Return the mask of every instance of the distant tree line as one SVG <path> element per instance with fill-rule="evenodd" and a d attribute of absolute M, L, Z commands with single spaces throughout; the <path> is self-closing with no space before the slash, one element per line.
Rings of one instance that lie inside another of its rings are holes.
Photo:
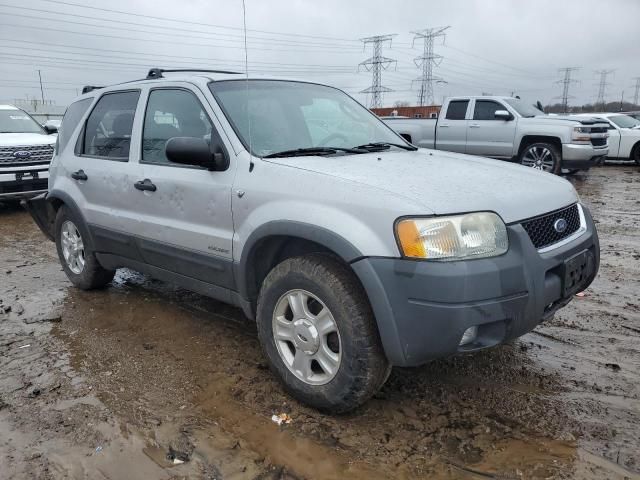
<path fill-rule="evenodd" d="M 604 104 L 586 104 L 579 106 L 568 106 L 568 113 L 582 113 L 605 112 L 636 111 L 640 110 L 640 106 L 629 102 L 612 101 Z M 559 103 L 545 106 L 544 111 L 547 113 L 565 113 L 563 105 Z"/>

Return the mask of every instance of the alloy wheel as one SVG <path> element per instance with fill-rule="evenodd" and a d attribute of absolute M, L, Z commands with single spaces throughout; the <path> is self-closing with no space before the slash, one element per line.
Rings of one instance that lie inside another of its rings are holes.
<path fill-rule="evenodd" d="M 542 146 L 532 146 L 526 150 L 522 158 L 522 165 L 530 167 L 548 172 L 552 172 L 554 168 L 554 158 L 552 153 L 549 148 Z"/>
<path fill-rule="evenodd" d="M 328 308 L 317 296 L 305 290 L 295 289 L 287 292 L 279 299 L 274 310 L 272 321 L 272 330 L 277 350 L 282 360 L 289 370 L 300 380 L 311 385 L 323 385 L 332 380 L 338 372 L 342 354 L 340 337 L 336 321 Z"/>
<path fill-rule="evenodd" d="M 75 274 L 79 274 L 83 271 L 85 264 L 85 254 L 83 240 L 79 231 L 75 224 L 69 220 L 67 220 L 62 224 L 61 231 L 61 242 L 63 257 L 69 269 Z"/>

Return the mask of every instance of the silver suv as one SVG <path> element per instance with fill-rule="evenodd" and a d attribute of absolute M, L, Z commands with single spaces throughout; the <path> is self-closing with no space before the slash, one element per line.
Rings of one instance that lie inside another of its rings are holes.
<path fill-rule="evenodd" d="M 458 154 L 419 149 L 407 143 L 359 103 L 340 90 L 319 84 L 209 73 L 179 74 L 153 69 L 146 79 L 87 91 L 68 108 L 61 127 L 58 150 L 51 164 L 49 193 L 26 203 L 38 225 L 55 244 L 64 270 L 73 284 L 82 289 L 103 288 L 123 266 L 236 305 L 257 322 L 259 338 L 273 371 L 296 398 L 324 411 L 343 412 L 362 404 L 384 384 L 392 366 L 417 366 L 436 358 L 491 347 L 527 333 L 591 283 L 599 267 L 599 248 L 595 225 L 570 183 L 556 176 L 517 165 Z"/>

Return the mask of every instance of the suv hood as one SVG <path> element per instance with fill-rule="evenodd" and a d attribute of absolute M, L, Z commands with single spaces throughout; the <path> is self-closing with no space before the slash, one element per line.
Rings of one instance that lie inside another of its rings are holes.
<path fill-rule="evenodd" d="M 23 146 L 50 145 L 55 144 L 57 136 L 55 135 L 50 135 L 34 133 L 0 133 L 0 147 Z"/>
<path fill-rule="evenodd" d="M 451 153 L 421 149 L 417 151 L 390 152 L 324 157 L 297 157 L 264 159 L 269 162 L 367 185 L 406 198 L 412 211 L 398 212 L 398 215 L 451 214 L 475 211 L 493 211 L 499 214 L 505 223 L 512 223 L 564 207 L 578 201 L 577 193 L 569 182 L 557 176 L 504 161 Z M 414 211 L 416 204 L 423 206 L 424 210 Z M 377 202 L 377 197 L 372 193 L 371 202 Z"/>

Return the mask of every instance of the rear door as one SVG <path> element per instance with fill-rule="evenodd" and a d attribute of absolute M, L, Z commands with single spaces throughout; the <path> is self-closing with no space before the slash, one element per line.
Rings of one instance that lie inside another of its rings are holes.
<path fill-rule="evenodd" d="M 137 89 L 104 93 L 97 101 L 85 121 L 79 134 L 73 152 L 68 148 L 61 162 L 62 174 L 67 179 L 65 189 L 70 193 L 80 208 L 89 226 L 95 242 L 95 251 L 115 253 L 132 258 L 139 258 L 127 234 L 137 228 L 138 224 L 133 183 L 140 175 L 140 166 L 135 162 L 130 161 L 131 152 L 135 151 L 134 120 L 141 92 Z M 61 132 L 64 140 L 65 130 L 64 125 Z"/>
<path fill-rule="evenodd" d="M 513 144 L 516 132 L 516 120 L 504 120 L 495 118 L 495 112 L 499 110 L 508 110 L 502 103 L 492 100 L 475 99 L 473 107 L 473 114 L 471 119 L 468 123 L 467 142 L 466 153 L 470 154 L 497 157 L 510 158 L 513 154 Z"/>
<path fill-rule="evenodd" d="M 467 132 L 467 112 L 470 101 L 467 99 L 450 100 L 447 107 L 445 115 L 438 120 L 436 130 L 436 149 L 462 153 L 466 152 Z"/>
<path fill-rule="evenodd" d="M 146 103 L 142 132 L 140 159 L 142 170 L 136 180 L 153 186 L 151 190 L 137 190 L 131 185 L 136 207 L 140 214 L 140 224 L 136 232 L 140 251 L 146 263 L 181 275 L 229 289 L 233 287 L 232 266 L 232 248 L 233 226 L 231 210 L 231 190 L 235 172 L 235 162 L 225 171 L 209 171 L 201 167 L 177 164 L 169 161 L 165 154 L 166 141 L 174 137 L 190 137 L 203 138 L 211 144 L 221 145 L 224 151 L 229 152 L 218 132 L 222 131 L 206 99 L 196 87 L 178 82 L 150 89 Z"/>

